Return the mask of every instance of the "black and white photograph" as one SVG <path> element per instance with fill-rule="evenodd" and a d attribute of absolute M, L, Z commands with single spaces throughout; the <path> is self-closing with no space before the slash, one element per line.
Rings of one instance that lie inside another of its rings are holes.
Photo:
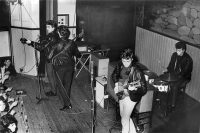
<path fill-rule="evenodd" d="M 0 133 L 200 133 L 200 56 L 200 0 L 0 0 L 0 77 Z"/>

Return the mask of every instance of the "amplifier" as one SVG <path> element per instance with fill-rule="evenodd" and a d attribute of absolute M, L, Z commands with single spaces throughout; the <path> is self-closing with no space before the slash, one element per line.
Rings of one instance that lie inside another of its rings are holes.
<path fill-rule="evenodd" d="M 92 53 L 91 56 L 91 61 L 93 61 L 94 65 L 94 75 L 95 77 L 102 76 L 108 77 L 108 70 L 109 62 L 109 58 L 103 56 L 97 53 Z"/>
<path fill-rule="evenodd" d="M 96 91 L 95 95 L 96 99 L 95 99 L 96 101 L 100 106 L 101 107 L 105 109 L 107 108 L 108 104 L 107 99 L 108 101 L 108 95 L 106 91 L 107 85 L 107 78 L 103 77 L 105 76 L 99 76 L 101 77 L 97 77 L 95 78 L 96 82 L 96 84 L 95 91 L 96 89 L 95 93 Z"/>

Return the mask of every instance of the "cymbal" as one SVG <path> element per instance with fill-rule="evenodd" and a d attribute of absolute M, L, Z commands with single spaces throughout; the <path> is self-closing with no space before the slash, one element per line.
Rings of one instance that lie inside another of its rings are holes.
<path fill-rule="evenodd" d="M 178 76 L 174 74 L 170 73 L 166 73 L 159 76 L 160 81 L 161 80 L 169 82 L 176 81 L 178 80 Z"/>
<path fill-rule="evenodd" d="M 148 70 L 144 70 L 144 74 L 148 76 L 150 80 L 151 79 L 155 79 L 159 76 L 157 74 L 153 72 Z"/>

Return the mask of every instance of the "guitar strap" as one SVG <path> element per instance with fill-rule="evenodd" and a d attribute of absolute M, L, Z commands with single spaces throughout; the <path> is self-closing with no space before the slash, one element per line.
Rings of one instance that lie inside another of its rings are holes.
<path fill-rule="evenodd" d="M 52 60 L 56 58 L 58 56 L 66 51 L 71 45 L 72 41 L 68 42 L 71 43 L 69 45 L 65 45 L 62 51 L 61 51 L 56 55 L 52 58 Z M 52 52 L 51 55 L 53 55 L 54 50 L 50 51 Z"/>

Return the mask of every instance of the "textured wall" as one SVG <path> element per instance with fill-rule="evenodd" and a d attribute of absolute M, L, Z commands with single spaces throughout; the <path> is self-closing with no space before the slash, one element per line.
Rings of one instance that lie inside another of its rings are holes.
<path fill-rule="evenodd" d="M 136 54 L 139 58 L 141 63 L 145 65 L 151 70 L 159 75 L 161 74 L 163 70 L 167 67 L 170 60 L 171 55 L 175 50 L 174 44 L 178 41 L 153 32 L 137 27 L 136 41 L 136 45 L 135 48 Z M 187 45 L 187 51 L 191 56 L 193 59 L 193 67 L 192 78 L 191 82 L 187 85 L 187 89 L 186 91 L 188 95 L 199 101 L 200 101 L 200 83 L 199 81 L 200 77 L 200 73 L 199 68 L 200 64 L 199 60 L 200 54 L 200 49 L 197 48 L 189 45 Z"/>

